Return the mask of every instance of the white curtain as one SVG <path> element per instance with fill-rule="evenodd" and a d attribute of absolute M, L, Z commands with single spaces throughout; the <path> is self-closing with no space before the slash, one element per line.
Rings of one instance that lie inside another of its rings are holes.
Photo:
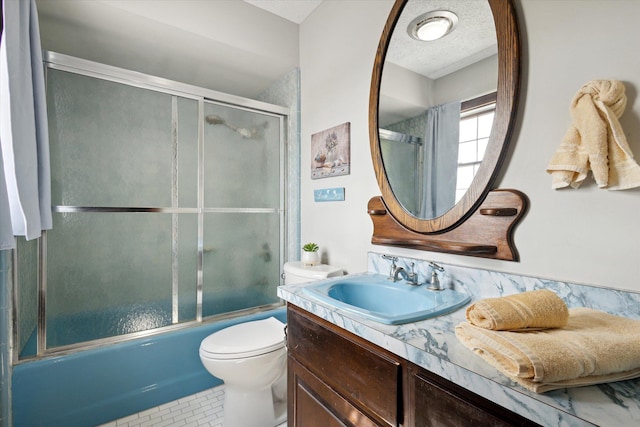
<path fill-rule="evenodd" d="M 435 218 L 441 216 L 455 204 L 459 139 L 460 101 L 431 107 L 426 111 L 426 131 L 423 146 L 424 166 L 422 188 L 422 197 L 419 213 L 421 218 Z"/>
<path fill-rule="evenodd" d="M 4 25 L 0 48 L 0 250 L 13 248 L 15 244 L 14 236 L 24 236 L 29 240 L 40 236 L 42 231 L 52 227 L 49 152 L 44 74 L 37 13 L 35 0 L 4 0 L 2 4 Z"/>

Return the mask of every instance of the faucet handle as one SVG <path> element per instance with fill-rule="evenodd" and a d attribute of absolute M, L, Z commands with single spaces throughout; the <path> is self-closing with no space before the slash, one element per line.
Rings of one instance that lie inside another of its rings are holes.
<path fill-rule="evenodd" d="M 395 273 L 395 270 L 397 266 L 396 263 L 398 259 L 398 257 L 384 254 L 382 256 L 383 259 L 387 259 L 392 261 L 392 263 L 390 269 L 389 280 L 394 280 L 393 277 Z"/>
<path fill-rule="evenodd" d="M 429 262 L 429 264 L 432 268 L 430 284 L 429 283 L 428 289 L 433 290 L 442 290 L 437 273 L 439 272 L 437 271 L 444 272 L 444 268 L 432 262 Z"/>
<path fill-rule="evenodd" d="M 444 272 L 444 268 L 433 262 L 429 262 L 429 265 L 435 270 L 437 270 L 441 272 Z"/>
<path fill-rule="evenodd" d="M 433 290 L 441 290 L 439 280 L 437 274 L 437 272 L 434 268 L 432 271 L 430 283 L 428 287 L 428 289 Z"/>
<path fill-rule="evenodd" d="M 393 265 L 398 261 L 398 257 L 397 256 L 393 256 L 384 254 L 383 253 L 382 258 L 386 259 L 391 260 Z"/>

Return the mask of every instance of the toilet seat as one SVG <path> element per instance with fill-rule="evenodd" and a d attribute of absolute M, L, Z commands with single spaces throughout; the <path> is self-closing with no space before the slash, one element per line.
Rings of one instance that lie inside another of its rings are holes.
<path fill-rule="evenodd" d="M 284 348 L 285 342 L 284 324 L 274 317 L 272 317 L 262 320 L 252 321 L 228 327 L 210 335 L 201 342 L 200 351 L 201 356 L 213 359 L 236 359 L 252 357 L 264 354 Z"/>

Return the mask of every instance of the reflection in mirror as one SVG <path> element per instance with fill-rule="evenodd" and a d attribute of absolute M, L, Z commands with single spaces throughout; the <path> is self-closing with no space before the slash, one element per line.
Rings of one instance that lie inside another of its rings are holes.
<path fill-rule="evenodd" d="M 527 208 L 527 196 L 516 190 L 491 190 L 505 158 L 515 123 L 520 79 L 520 46 L 517 20 L 512 0 L 396 0 L 382 32 L 373 69 L 370 94 L 369 127 L 372 160 L 381 195 L 372 198 L 366 206 L 374 226 L 371 243 L 375 244 L 509 260 L 519 259 L 512 240 L 514 225 L 519 222 Z M 429 16 L 442 15 L 441 9 L 456 14 L 456 23 L 440 26 L 441 39 L 428 35 L 432 42 L 418 42 L 405 34 L 421 35 L 424 30 L 407 28 L 412 22 L 430 24 Z M 481 22 L 458 46 L 445 48 L 446 42 L 463 35 L 464 21 Z M 484 40 L 484 44 L 470 54 L 460 55 L 466 46 Z M 437 125 L 426 123 L 431 116 L 442 116 Z M 450 64 L 439 64 L 440 59 L 453 59 Z M 406 58 L 411 60 L 403 64 L 399 58 Z M 442 132 L 443 127 L 451 128 L 451 132 Z M 416 64 L 424 62 L 424 71 Z M 406 41 L 391 41 L 397 37 Z"/>
<path fill-rule="evenodd" d="M 392 192 L 403 208 L 416 218 L 433 219 L 446 213 L 462 198 L 471 185 L 482 162 L 489 140 L 496 106 L 498 73 L 498 45 L 492 10 L 487 1 L 449 0 L 408 0 L 392 32 L 385 59 L 379 95 L 378 119 L 381 156 Z M 418 40 L 414 35 L 420 32 L 415 29 L 415 22 L 423 22 L 429 19 L 415 19 L 426 14 L 452 16 L 456 22 L 447 34 L 438 39 L 429 41 Z"/>
<path fill-rule="evenodd" d="M 420 189 L 418 185 L 422 180 L 422 176 L 416 176 L 422 172 L 422 158 L 421 154 L 423 147 L 422 138 L 409 135 L 406 133 L 396 132 L 381 128 L 379 132 L 380 138 L 380 147 L 382 156 L 385 160 L 385 168 L 389 182 L 397 197 L 401 202 L 404 208 L 415 214 L 420 198 Z"/>

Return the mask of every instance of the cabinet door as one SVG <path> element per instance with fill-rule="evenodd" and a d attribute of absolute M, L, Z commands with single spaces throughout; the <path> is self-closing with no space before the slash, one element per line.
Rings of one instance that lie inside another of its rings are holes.
<path fill-rule="evenodd" d="M 287 330 L 289 355 L 311 372 L 316 377 L 339 395 L 348 399 L 353 405 L 366 413 L 379 424 L 388 427 L 402 424 L 402 370 L 400 359 L 390 353 L 325 321 L 294 307 L 289 307 Z"/>
<path fill-rule="evenodd" d="M 411 421 L 409 425 L 424 427 L 455 427 L 478 426 L 488 427 L 525 426 L 536 426 L 538 425 L 486 399 L 456 385 L 436 375 L 412 365 L 409 383 L 411 408 L 409 417 Z"/>
<path fill-rule="evenodd" d="M 380 425 L 375 422 L 297 362 L 293 357 L 288 356 L 288 422 L 289 427 L 375 427 Z"/>

